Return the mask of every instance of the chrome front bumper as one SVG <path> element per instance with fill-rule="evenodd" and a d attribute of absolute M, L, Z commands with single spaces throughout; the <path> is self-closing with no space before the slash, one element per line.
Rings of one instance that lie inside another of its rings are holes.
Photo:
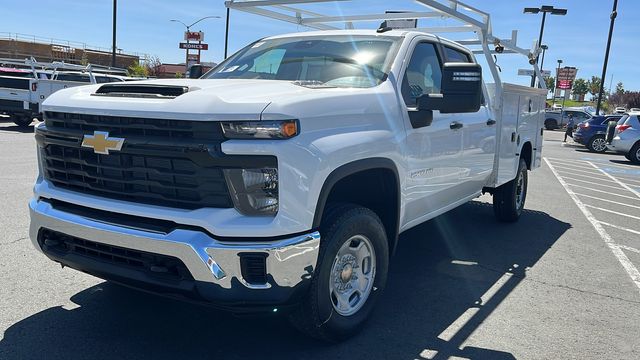
<path fill-rule="evenodd" d="M 214 239 L 206 233 L 195 230 L 177 229 L 167 233 L 145 231 L 103 222 L 93 219 L 57 210 L 49 202 L 32 199 L 29 204 L 31 217 L 30 237 L 36 249 L 43 251 L 38 241 L 40 230 L 46 229 L 94 242 L 150 253 L 175 257 L 182 261 L 191 274 L 204 298 L 208 301 L 222 300 L 228 302 L 236 302 L 275 303 L 286 301 L 294 290 L 310 280 L 316 265 L 320 240 L 319 232 L 314 232 L 289 238 L 271 241 L 230 242 Z M 240 253 L 266 253 L 266 262 L 267 284 L 252 284 L 243 279 L 240 262 Z M 269 296 L 273 293 L 277 292 L 276 296 Z"/>

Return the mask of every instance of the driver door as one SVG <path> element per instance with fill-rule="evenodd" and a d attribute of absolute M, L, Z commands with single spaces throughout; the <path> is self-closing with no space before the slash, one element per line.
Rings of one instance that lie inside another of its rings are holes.
<path fill-rule="evenodd" d="M 410 58 L 401 72 L 402 76 L 400 80 L 406 133 L 406 158 L 408 170 L 405 192 L 405 229 L 420 222 L 427 214 L 440 210 L 465 196 L 457 188 L 460 182 L 462 170 L 459 166 L 463 149 L 463 129 L 455 126 L 456 118 L 450 114 L 441 114 L 438 110 L 433 110 L 433 120 L 430 125 L 412 124 L 409 113 L 417 110 L 417 98 L 424 94 L 440 94 L 443 62 L 439 44 L 429 40 L 417 40 L 412 44 L 413 50 L 409 52 Z"/>

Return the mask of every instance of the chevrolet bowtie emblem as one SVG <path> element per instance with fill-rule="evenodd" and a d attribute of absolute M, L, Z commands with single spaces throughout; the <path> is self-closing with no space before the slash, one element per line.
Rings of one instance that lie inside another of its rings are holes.
<path fill-rule="evenodd" d="M 94 135 L 84 135 L 84 137 L 81 146 L 84 147 L 92 148 L 95 153 L 108 155 L 110 150 L 113 151 L 120 151 L 124 143 L 125 139 L 121 138 L 109 137 L 109 132 L 98 131 L 94 131 Z"/>

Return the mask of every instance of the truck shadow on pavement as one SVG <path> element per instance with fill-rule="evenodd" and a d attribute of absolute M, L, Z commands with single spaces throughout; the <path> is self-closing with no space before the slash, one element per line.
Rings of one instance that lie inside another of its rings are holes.
<path fill-rule="evenodd" d="M 259 359 L 271 358 L 294 359 L 447 359 L 451 356 L 472 359 L 515 359 L 514 355 L 504 350 L 462 345 L 526 277 L 528 269 L 534 265 L 571 225 L 541 212 L 527 210 L 518 223 L 504 224 L 495 222 L 490 204 L 474 201 L 404 233 L 392 262 L 386 291 L 365 330 L 356 337 L 342 344 L 324 344 L 299 334 L 289 326 L 283 316 L 277 313 L 259 317 L 239 318 L 207 308 L 157 297 L 108 283 L 99 284 L 74 295 L 71 300 L 80 306 L 69 310 L 61 307 L 50 308 L 17 322 L 7 329 L 0 344 L 0 359 L 136 359 L 143 358 L 164 359 Z"/>
<path fill-rule="evenodd" d="M 9 125 L 7 126 L 1 126 L 0 129 L 0 133 L 6 132 L 7 133 L 11 132 L 12 133 L 34 133 L 34 126 L 25 127 L 21 127 L 16 125 Z"/>

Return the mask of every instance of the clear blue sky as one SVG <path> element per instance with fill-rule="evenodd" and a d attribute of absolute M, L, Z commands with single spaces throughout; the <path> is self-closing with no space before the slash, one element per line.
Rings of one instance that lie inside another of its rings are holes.
<path fill-rule="evenodd" d="M 549 47 L 545 59 L 545 68 L 557 66 L 556 59 L 563 59 L 565 65 L 578 67 L 578 77 L 589 78 L 593 75 L 600 76 L 613 0 L 466 0 L 468 4 L 490 13 L 493 20 L 494 35 L 508 39 L 513 29 L 519 30 L 518 40 L 520 47 L 529 48 L 538 37 L 541 15 L 522 14 L 522 8 L 528 6 L 551 5 L 568 9 L 568 16 L 547 16 L 544 41 Z M 203 53 L 203 60 L 218 62 L 223 58 L 225 9 L 223 0 L 118 0 L 118 48 L 159 56 L 163 62 L 184 62 L 184 50 L 177 49 L 182 37 L 183 26 L 169 19 L 180 19 L 187 24 L 203 16 L 218 15 L 223 19 L 208 19 L 195 26 L 193 30 L 203 30 L 210 50 Z M 112 0 L 59 0 L 55 1 L 35 0 L 27 2 L 3 1 L 0 32 L 18 33 L 76 41 L 108 48 L 111 43 L 111 12 Z M 612 74 L 614 87 L 620 80 L 628 90 L 640 90 L 640 66 L 637 65 L 640 33 L 640 0 L 619 0 L 619 15 L 616 22 L 608 73 L 605 84 L 607 88 Z M 307 30 L 302 27 L 248 14 L 231 11 L 229 53 L 258 38 L 274 34 Z M 307 6 L 308 9 L 332 13 L 359 13 L 419 9 L 419 5 L 411 1 L 371 0 L 353 0 L 334 4 Z M 515 55 L 503 55 L 498 58 L 504 80 L 523 84 L 527 83 L 527 79 L 516 74 L 518 68 L 529 68 L 525 58 Z M 436 19 L 422 22 L 420 26 L 452 24 L 451 20 Z M 374 23 L 361 23 L 357 27 L 376 27 Z"/>

